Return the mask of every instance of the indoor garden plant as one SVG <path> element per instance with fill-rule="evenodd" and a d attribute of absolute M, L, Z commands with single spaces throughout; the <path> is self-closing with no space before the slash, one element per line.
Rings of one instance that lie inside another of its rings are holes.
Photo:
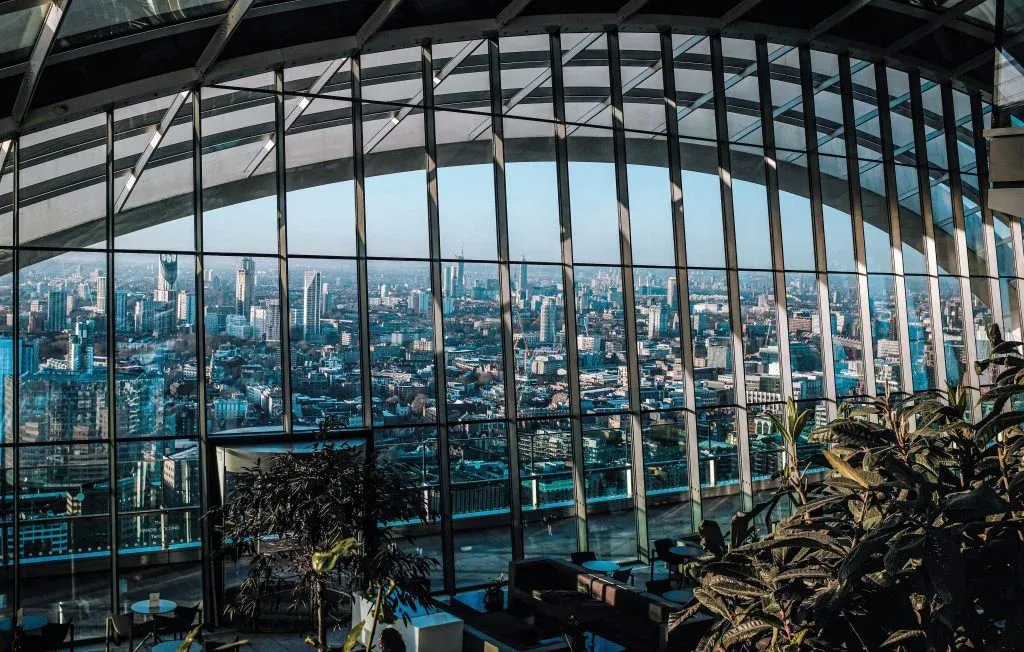
<path fill-rule="evenodd" d="M 719 619 L 700 647 L 704 650 L 1015 650 L 1024 638 L 1024 436 L 1021 432 L 1024 412 L 1007 408 L 1024 394 L 1024 362 L 1019 343 L 1002 341 L 998 328 L 991 327 L 992 357 L 979 366 L 992 369 L 996 384 L 982 395 L 983 418 L 971 424 L 967 393 L 959 389 L 898 397 L 886 396 L 842 407 L 839 419 L 815 430 L 811 439 L 832 446 L 824 453 L 834 471 L 821 484 L 806 491 L 806 502 L 761 540 L 747 540 L 695 568 L 697 608 L 711 613 Z M 796 488 L 787 482 L 779 493 L 792 494 Z"/>
<path fill-rule="evenodd" d="M 426 600 L 428 592 L 426 577 L 437 561 L 399 548 L 399 524 L 426 520 L 426 507 L 422 494 L 409 490 L 402 467 L 379 458 L 361 446 L 340 445 L 326 440 L 333 424 L 324 422 L 311 452 L 286 451 L 261 466 L 246 469 L 236 476 L 235 485 L 222 508 L 210 513 L 223 541 L 221 554 L 236 561 L 246 560 L 249 572 L 225 609 L 228 614 L 255 619 L 266 602 L 284 602 L 291 613 L 311 613 L 315 632 L 305 639 L 319 651 L 328 650 L 327 631 L 341 622 L 340 609 L 357 594 L 377 589 L 378 612 L 386 623 L 399 605 L 414 606 Z"/>

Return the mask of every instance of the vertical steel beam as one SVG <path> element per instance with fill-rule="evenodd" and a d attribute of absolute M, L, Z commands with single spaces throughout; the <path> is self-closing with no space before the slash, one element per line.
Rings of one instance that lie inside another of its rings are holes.
<path fill-rule="evenodd" d="M 454 547 L 448 437 L 446 368 L 444 350 L 443 293 L 437 171 L 437 150 L 434 115 L 433 72 L 432 48 L 429 42 L 421 46 L 421 79 L 423 87 L 423 101 L 425 136 L 425 159 L 428 202 L 429 249 L 432 291 L 433 341 L 435 380 L 441 515 L 442 568 L 445 593 L 455 593 L 454 556 Z"/>
<path fill-rule="evenodd" d="M 610 31 L 607 35 L 613 131 L 612 132 L 618 212 L 619 241 L 625 333 L 626 337 L 627 389 L 631 451 L 632 480 L 638 557 L 644 564 L 650 559 L 649 538 L 647 532 L 644 451 L 640 399 L 640 384 L 637 339 L 634 276 L 628 186 L 628 175 L 619 38 L 618 31 Z"/>
<path fill-rule="evenodd" d="M 814 247 L 815 274 L 818 299 L 819 320 L 824 386 L 824 396 L 833 400 L 826 402 L 828 419 L 836 417 L 836 393 L 831 332 L 831 313 L 827 277 L 827 258 L 817 133 L 815 97 L 817 89 L 814 84 L 811 54 L 809 47 L 803 45 L 799 50 L 800 74 L 801 79 L 805 145 L 812 232 Z"/>
<path fill-rule="evenodd" d="M 577 529 L 577 544 L 579 551 L 589 550 L 587 522 L 583 441 L 581 416 L 577 326 L 573 260 L 571 207 L 569 177 L 568 147 L 560 34 L 552 33 L 549 38 L 553 101 L 556 164 L 561 238 L 562 275 L 565 312 L 566 343 L 572 455 L 572 473 Z"/>
<path fill-rule="evenodd" d="M 283 428 L 285 433 L 293 434 L 291 395 L 290 306 L 288 271 L 288 249 L 286 168 L 285 108 L 283 68 L 279 67 L 274 70 L 275 137 L 277 145 L 275 148 L 276 168 L 277 231 L 278 241 L 279 336 L 280 358 L 282 370 L 282 396 L 284 401 Z"/>
<path fill-rule="evenodd" d="M 15 614 L 20 607 L 21 587 L 20 570 L 20 485 L 18 481 L 20 468 L 20 352 L 21 345 L 20 334 L 20 246 L 14 246 L 12 254 L 13 271 L 12 308 L 14 319 L 12 334 L 11 391 L 12 397 L 11 432 L 2 434 L 4 439 L 10 437 L 13 453 L 13 523 L 11 531 L 13 541 L 12 566 L 13 582 L 11 601 L 11 611 Z M 20 138 L 12 139 L 10 155 L 13 167 L 12 190 L 12 226 L 15 245 L 20 245 L 19 225 L 20 213 Z M 4 383 L 2 400 L 6 400 L 6 379 L 2 379 Z M 2 554 L 6 556 L 6 548 Z"/>
<path fill-rule="evenodd" d="M 734 402 L 737 416 L 736 427 L 742 508 L 747 511 L 753 507 L 753 497 L 743 355 L 742 319 L 740 296 L 735 224 L 735 216 L 732 187 L 731 163 L 725 90 L 724 67 L 721 35 L 710 36 L 717 145 L 724 233 L 733 363 Z"/>
<path fill-rule="evenodd" d="M 195 88 L 192 94 L 193 199 L 196 257 L 195 261 L 197 374 L 197 419 L 200 441 L 199 449 L 202 474 L 201 501 L 202 513 L 207 514 L 212 507 L 219 506 L 224 499 L 220 494 L 220 479 L 216 467 L 216 448 L 208 439 L 208 417 L 206 401 L 207 389 L 205 332 L 205 272 L 203 214 L 202 137 L 202 88 Z M 209 518 L 204 518 L 201 525 L 202 535 L 201 551 L 203 562 L 203 593 L 204 621 L 218 625 L 221 612 L 219 605 L 223 587 L 223 562 L 214 558 L 214 553 L 219 547 L 217 530 Z"/>
<path fill-rule="evenodd" d="M 691 516 L 690 530 L 703 519 L 701 502 L 700 467 L 696 421 L 692 323 L 690 319 L 690 306 L 687 265 L 685 222 L 685 211 L 683 195 L 681 148 L 677 118 L 678 106 L 674 70 L 674 59 L 671 32 L 661 32 L 661 50 L 668 156 L 676 282 L 680 329 L 680 344 L 683 363 L 685 407 L 685 426 L 688 481 Z"/>
<path fill-rule="evenodd" d="M 119 543 L 117 478 L 116 361 L 116 342 L 115 335 L 116 323 L 114 290 L 115 278 L 114 242 L 115 238 L 114 217 L 115 200 L 114 195 L 114 108 L 109 108 L 106 113 L 106 158 L 105 181 L 106 216 L 105 222 L 106 240 L 105 310 L 107 327 L 106 332 L 107 364 L 107 429 L 109 476 L 108 498 L 110 507 L 108 536 L 111 548 L 111 613 L 118 613 L 119 595 L 118 559 Z M 13 346 L 13 355 L 18 356 L 21 347 Z"/>
<path fill-rule="evenodd" d="M 766 39 L 758 39 L 755 44 L 760 105 L 761 127 L 764 158 L 765 187 L 767 199 L 772 264 L 773 290 L 775 296 L 781 392 L 783 399 L 793 398 L 792 373 L 790 350 L 782 223 L 779 190 L 778 165 L 774 134 L 774 117 L 771 84 L 770 66 Z"/>
<path fill-rule="evenodd" d="M 852 79 L 849 54 L 840 54 L 839 59 L 840 85 L 840 97 L 842 103 L 847 170 L 850 198 L 850 211 L 854 241 L 854 250 L 859 299 L 863 362 L 866 394 L 874 398 L 876 394 L 873 347 L 866 256 L 866 247 L 859 167 L 857 157 L 857 129 L 853 101 Z M 828 335 L 831 336 L 831 321 L 828 325 Z M 824 334 L 825 323 L 822 328 Z"/>
<path fill-rule="evenodd" d="M 957 259 L 962 301 L 963 341 L 966 353 L 966 383 L 973 398 L 978 399 L 979 382 L 974 363 L 977 359 L 977 350 L 974 334 L 973 308 L 971 300 L 971 294 L 962 192 L 952 90 L 951 85 L 947 82 L 940 85 L 949 174 L 949 183 L 953 213 Z M 975 419 L 980 419 L 980 403 L 974 399 L 972 411 Z"/>
<path fill-rule="evenodd" d="M 511 281 L 505 165 L 499 40 L 495 34 L 487 38 L 492 138 L 492 165 L 494 177 L 496 228 L 501 318 L 505 409 L 509 474 L 509 496 L 511 516 L 512 558 L 518 560 L 524 558 L 524 538 L 521 501 L 516 384 L 516 355 L 512 311 Z"/>
<path fill-rule="evenodd" d="M 367 257 L 365 183 L 365 154 L 363 150 L 363 112 L 361 70 L 361 58 L 358 54 L 351 57 L 352 100 L 353 174 L 355 208 L 356 250 L 360 361 L 360 388 L 363 426 L 372 429 L 373 425 L 370 336 L 368 296 L 368 268 Z M 368 440 L 368 445 L 372 450 L 375 440 L 372 435 Z"/>
<path fill-rule="evenodd" d="M 992 321 L 1002 327 L 1003 321 L 1000 279 L 994 229 L 994 215 L 988 204 L 988 177 L 987 142 L 984 137 L 984 125 L 982 101 L 978 93 L 970 94 L 971 124 L 973 139 L 972 145 L 975 153 L 975 169 L 978 177 L 979 203 L 983 218 L 987 268 L 991 290 L 992 312 Z M 1018 299 L 1017 306 L 1021 305 Z"/>
<path fill-rule="evenodd" d="M 883 165 L 889 219 L 891 252 L 898 323 L 898 341 L 900 349 L 901 390 L 905 392 L 913 392 L 912 370 L 910 363 L 910 354 L 907 305 L 902 248 L 901 226 L 899 216 L 898 192 L 895 173 L 894 147 L 892 137 L 891 120 L 886 68 L 884 64 L 875 64 L 876 95 L 880 136 L 882 145 Z"/>
<path fill-rule="evenodd" d="M 917 180 L 921 205 L 921 217 L 923 222 L 926 269 L 928 276 L 929 298 L 937 390 L 948 391 L 944 351 L 943 330 L 941 320 L 942 309 L 939 292 L 935 232 L 930 190 L 931 186 L 927 156 L 927 143 L 924 131 L 924 121 L 920 119 L 912 119 L 913 137 L 917 160 Z M 920 73 L 912 72 L 909 77 L 912 116 L 923 116 L 923 100 L 920 85 Z M 905 364 L 913 364 L 914 360 L 907 360 Z"/>

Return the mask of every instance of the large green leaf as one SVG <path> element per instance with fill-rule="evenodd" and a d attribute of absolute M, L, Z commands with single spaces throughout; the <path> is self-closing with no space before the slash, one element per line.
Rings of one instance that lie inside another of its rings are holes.
<path fill-rule="evenodd" d="M 1007 513 L 1011 507 L 994 490 L 987 486 L 983 486 L 978 488 L 966 491 L 951 493 L 940 500 L 940 507 L 949 519 L 954 521 L 965 522 L 981 520 L 990 515 Z"/>
<path fill-rule="evenodd" d="M 721 639 L 721 645 L 728 648 L 743 642 L 753 639 L 759 635 L 773 629 L 773 625 L 762 619 L 757 617 L 746 620 L 739 624 L 732 627 Z"/>
<path fill-rule="evenodd" d="M 881 645 L 884 647 L 895 646 L 900 643 L 916 638 L 920 638 L 925 636 L 925 631 L 918 629 L 909 629 L 905 630 L 899 630 L 890 635 Z"/>
<path fill-rule="evenodd" d="M 847 479 L 851 480 L 864 489 L 868 489 L 872 486 L 865 477 L 863 473 L 853 468 L 847 461 L 830 451 L 826 450 L 822 452 L 833 469 Z"/>

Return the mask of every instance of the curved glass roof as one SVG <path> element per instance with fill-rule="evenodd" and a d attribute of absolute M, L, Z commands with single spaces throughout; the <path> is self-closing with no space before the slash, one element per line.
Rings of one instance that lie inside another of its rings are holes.
<path fill-rule="evenodd" d="M 962 88 L 991 93 L 994 35 L 1004 26 L 1004 42 L 1012 46 L 1022 38 L 1021 2 L 988 0 L 828 0 L 811 4 L 779 0 L 732 0 L 698 5 L 667 0 L 545 0 L 477 0 L 472 2 L 408 0 L 113 0 L 10 0 L 0 3 L 0 135 L 115 104 L 246 70 L 327 58 L 360 50 L 386 49 L 417 44 L 427 32 L 438 45 L 497 30 L 512 35 L 558 28 L 568 31 L 617 26 L 625 31 L 666 29 L 741 37 L 768 35 L 784 44 L 810 43 L 814 47 L 908 69 L 921 69 L 940 81 L 951 79 Z M 1003 17 L 996 15 L 999 4 L 1005 7 Z"/>

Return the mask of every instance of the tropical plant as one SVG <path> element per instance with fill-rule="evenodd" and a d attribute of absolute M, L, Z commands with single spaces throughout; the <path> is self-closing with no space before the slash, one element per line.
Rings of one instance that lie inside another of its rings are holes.
<path fill-rule="evenodd" d="M 815 430 L 811 440 L 832 446 L 825 454 L 834 471 L 821 485 L 808 490 L 805 503 L 765 538 L 733 547 L 697 570 L 696 606 L 720 618 L 698 649 L 798 651 L 811 650 L 1014 650 L 1024 638 L 1024 434 L 1024 412 L 1006 409 L 1012 400 L 1024 394 L 1024 362 L 1019 343 L 1002 341 L 997 329 L 990 329 L 993 356 L 981 366 L 993 368 L 996 385 L 981 399 L 988 416 L 971 425 L 963 416 L 970 412 L 966 392 L 955 388 L 944 396 L 934 392 L 910 396 L 886 396 L 842 407 L 840 418 Z M 781 488 L 784 493 L 794 492 L 792 485 Z"/>
<path fill-rule="evenodd" d="M 806 503 L 807 483 L 807 467 L 801 472 L 798 451 L 799 436 L 803 433 L 808 421 L 813 414 L 811 410 L 798 411 L 795 403 L 792 398 L 787 398 L 784 417 L 780 418 L 772 412 L 766 412 L 767 417 L 783 439 L 785 463 L 781 471 L 781 478 L 782 484 L 792 489 L 791 497 L 798 506 Z"/>
<path fill-rule="evenodd" d="M 426 520 L 426 508 L 422 495 L 410 490 L 403 467 L 385 461 L 359 447 L 338 445 L 325 439 L 333 424 L 324 422 L 311 452 L 287 451 L 273 457 L 265 465 L 246 469 L 235 477 L 235 486 L 223 507 L 210 513 L 224 541 L 220 554 L 236 561 L 247 559 L 248 573 L 225 610 L 254 620 L 264 604 L 284 601 L 293 613 L 313 613 L 316 631 L 306 640 L 319 651 L 327 650 L 327 630 L 341 623 L 341 607 L 367 588 L 391 584 L 402 589 L 387 594 L 389 609 L 399 604 L 411 607 L 424 602 L 428 594 L 424 579 L 438 561 L 399 548 L 399 532 L 393 524 Z"/>

